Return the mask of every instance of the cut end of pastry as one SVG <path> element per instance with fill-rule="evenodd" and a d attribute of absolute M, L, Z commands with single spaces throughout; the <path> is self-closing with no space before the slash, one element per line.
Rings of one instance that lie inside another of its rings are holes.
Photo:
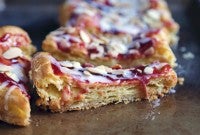
<path fill-rule="evenodd" d="M 138 101 L 144 99 L 153 100 L 163 96 L 168 93 L 171 88 L 175 87 L 177 80 L 177 75 L 169 65 L 165 63 L 159 63 L 127 69 L 115 69 L 104 66 L 99 66 L 95 67 L 90 64 L 82 65 L 78 62 L 62 61 L 57 61 L 51 56 L 47 53 L 37 53 L 33 59 L 32 64 L 32 74 L 33 82 L 36 87 L 39 98 L 37 101 L 37 105 L 43 107 L 41 108 L 49 109 L 53 112 L 62 112 L 70 110 L 80 110 L 85 109 L 94 108 L 112 103 L 118 103 L 122 102 L 127 103 L 134 101 Z"/>

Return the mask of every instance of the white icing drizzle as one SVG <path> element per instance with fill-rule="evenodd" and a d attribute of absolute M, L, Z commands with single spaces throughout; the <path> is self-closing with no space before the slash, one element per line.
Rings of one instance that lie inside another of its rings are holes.
<path fill-rule="evenodd" d="M 0 86 L 0 90 L 5 88 L 8 84 L 8 82 L 3 82 Z"/>
<path fill-rule="evenodd" d="M 70 6 L 75 7 L 71 13 L 74 14 L 82 16 L 82 15 L 86 14 L 92 18 L 94 17 L 100 17 L 99 20 L 100 29 L 105 32 L 119 32 L 126 33 L 124 34 L 133 37 L 138 35 L 138 34 L 147 32 L 149 30 L 154 27 L 149 26 L 148 20 L 156 19 L 158 23 L 159 21 L 160 13 L 159 9 L 150 9 L 150 1 L 146 0 L 108 0 L 113 6 L 109 6 L 105 4 L 105 0 L 94 0 L 88 1 L 74 0 L 70 0 L 66 3 Z M 133 45 L 132 38 L 130 42 L 126 36 L 125 41 L 121 40 L 117 40 L 118 36 L 111 37 L 103 35 L 101 38 L 99 35 L 93 35 L 89 32 L 86 34 L 79 34 L 74 33 L 72 36 L 72 33 L 76 31 L 78 27 L 74 28 L 70 26 L 75 26 L 69 21 L 66 28 L 61 28 L 55 31 L 50 34 L 57 43 L 63 48 L 70 48 L 73 43 L 69 42 L 72 40 L 78 43 L 84 43 L 86 49 L 95 49 L 98 51 L 96 52 L 89 53 L 91 59 L 101 58 L 105 56 L 111 56 L 116 58 L 120 54 L 126 54 L 139 55 L 139 51 L 132 49 L 132 51 L 129 51 L 130 44 Z M 150 48 L 147 52 L 143 53 L 146 55 L 150 55 L 154 53 L 154 48 Z M 71 18 L 72 21 L 76 22 L 79 20 L 72 20 L 75 18 Z M 147 18 L 147 22 L 143 20 Z M 135 46 L 138 45 L 136 41 Z M 122 39 L 122 37 L 119 38 Z"/>
<path fill-rule="evenodd" d="M 9 37 L 6 41 L 0 42 L 1 46 L 13 46 L 13 47 L 18 45 L 18 43 L 21 43 L 23 45 L 27 44 L 27 42 L 22 35 L 19 35 L 15 34 L 17 35 L 13 34 L 9 34 L 9 33 L 5 35 L 5 38 Z"/>
<path fill-rule="evenodd" d="M 6 93 L 5 96 L 5 101 L 4 108 L 7 112 L 8 110 L 8 103 L 10 96 L 13 91 L 14 90 L 18 87 L 16 86 L 13 85 L 13 87 L 12 85 Z"/>
<path fill-rule="evenodd" d="M 67 35 L 63 33 L 63 34 L 58 36 L 54 36 L 53 39 L 57 42 L 59 42 L 62 47 L 70 47 L 71 45 L 69 40 L 71 39 L 77 42 L 78 43 L 82 42 L 81 41 L 78 37 L 72 36 L 68 35 L 70 34 Z M 56 31 L 53 33 L 51 34 L 54 34 L 56 33 Z"/>
<path fill-rule="evenodd" d="M 6 66 L 2 64 L 0 64 L 1 65 L 0 67 L 3 66 L 7 67 L 8 70 L 3 70 L 5 69 L 1 70 L 0 68 L 0 73 L 7 75 L 7 77 L 8 77 L 13 80 L 10 80 L 2 82 L 0 85 L 0 90 L 5 88 L 5 87 L 9 88 L 9 91 L 11 91 L 13 87 L 16 87 L 21 88 L 19 89 L 25 93 L 26 93 L 26 90 L 23 84 L 20 83 L 21 80 L 24 83 L 26 83 L 28 80 L 27 76 L 25 75 L 24 66 L 23 64 L 19 64 L 17 60 L 15 59 L 14 59 L 11 61 L 15 63 L 9 66 Z M 12 85 L 11 86 L 9 85 L 8 87 L 8 85 L 10 82 L 11 81 Z M 7 92 L 8 94 L 10 93 L 8 92 Z"/>
<path fill-rule="evenodd" d="M 79 15 L 82 14 L 86 14 L 92 17 L 100 15 L 101 16 L 100 23 L 100 28 L 104 31 L 109 31 L 116 30 L 122 32 L 129 33 L 135 35 L 144 30 L 148 29 L 148 23 L 144 23 L 142 17 L 144 13 L 143 12 L 148 8 L 150 4 L 149 1 L 145 0 L 109 0 L 109 2 L 114 6 L 108 6 L 102 3 L 106 1 L 98 1 L 100 0 L 88 2 L 84 1 L 70 0 L 69 3 L 75 7 L 76 7 L 73 12 L 74 13 Z M 152 14 L 153 18 L 157 17 L 158 19 L 158 15 L 150 12 L 150 18 Z"/>
<path fill-rule="evenodd" d="M 91 7 L 90 5 L 83 1 L 84 2 L 80 2 L 79 7 L 80 8 L 75 8 L 74 12 L 77 14 L 85 14 L 91 16 L 95 16 L 97 12 L 95 8 Z"/>
<path fill-rule="evenodd" d="M 12 73 L 16 75 L 18 79 L 24 82 L 27 82 L 28 80 L 28 79 L 25 75 L 24 70 L 22 66 L 18 64 L 14 64 L 13 66 L 12 64 L 13 70 L 11 70 Z"/>
<path fill-rule="evenodd" d="M 23 74 L 25 74 L 24 71 L 23 67 L 21 65 L 17 64 L 12 64 L 11 66 L 7 66 L 9 70 L 10 71 L 5 71 L 5 74 L 15 81 L 18 82 L 21 80 L 21 81 L 26 82 L 28 81 L 28 78 Z"/>
<path fill-rule="evenodd" d="M 148 66 L 153 68 L 154 67 L 159 70 L 163 67 L 169 64 L 165 63 L 158 63 L 160 64 L 156 63 L 154 63 Z"/>
<path fill-rule="evenodd" d="M 81 38 L 81 34 L 79 34 L 81 30 L 77 28 L 73 27 L 76 29 L 74 33 L 65 33 L 68 29 L 68 27 L 65 28 L 61 28 L 51 33 L 50 36 L 56 42 L 58 47 L 61 51 L 66 51 L 62 49 L 68 49 L 70 50 L 73 45 L 77 45 L 83 47 L 84 47 L 84 54 L 86 50 L 86 54 L 87 53 L 91 59 L 101 58 L 107 56 L 111 57 L 118 58 L 119 54 L 126 55 L 142 55 L 139 50 L 139 49 L 143 47 L 142 44 L 145 44 L 152 41 L 153 39 L 154 38 L 147 37 L 144 32 L 144 34 L 140 35 L 138 35 L 138 38 L 134 39 L 132 36 L 128 35 L 120 36 L 120 39 L 118 36 L 102 35 L 101 34 L 97 35 L 89 33 L 88 32 L 85 36 L 83 33 Z M 152 42 L 152 46 L 147 47 L 143 55 L 149 55 L 147 56 L 154 54 L 155 50 L 154 49 L 154 43 Z M 60 31 L 62 31 L 62 35 L 61 33 Z"/>
<path fill-rule="evenodd" d="M 128 79 L 126 80 L 133 79 L 140 79 L 143 75 L 147 80 L 150 79 L 153 74 L 154 69 L 160 70 L 159 69 L 167 64 L 164 63 L 155 63 L 151 65 L 143 67 L 144 68 L 143 71 L 140 69 L 135 68 L 127 69 L 115 69 L 109 68 L 105 66 L 92 67 L 88 67 L 84 68 L 81 66 L 78 67 L 72 66 L 74 64 L 70 64 L 70 67 L 68 66 L 70 62 L 71 61 L 66 61 L 64 62 L 68 64 L 67 65 L 63 64 L 63 60 L 62 62 L 58 62 L 52 57 L 50 57 L 52 64 L 56 65 L 60 69 L 62 73 L 67 74 L 74 79 L 78 80 L 82 82 L 97 83 L 109 83 L 114 82 L 119 83 L 120 81 L 118 80 Z M 136 74 L 142 74 L 142 76 L 139 76 Z M 152 71 L 150 71 L 146 69 L 150 69 Z M 146 70 L 148 71 L 145 71 Z M 132 72 L 133 71 L 135 72 Z"/>

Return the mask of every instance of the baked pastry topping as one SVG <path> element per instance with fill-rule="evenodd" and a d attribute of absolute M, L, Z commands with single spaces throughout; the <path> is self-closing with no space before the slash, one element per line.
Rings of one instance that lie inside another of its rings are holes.
<path fill-rule="evenodd" d="M 125 82 L 123 81 L 128 81 L 139 80 L 144 83 L 146 84 L 150 78 L 154 77 L 158 77 L 162 72 L 164 74 L 168 72 L 172 68 L 166 63 L 156 63 L 146 66 L 140 66 L 135 68 L 125 69 L 115 69 L 104 66 L 103 65 L 95 67 L 94 66 L 90 64 L 89 67 L 85 66 L 84 63 L 81 67 L 81 64 L 77 62 L 64 61 L 58 62 L 53 58 L 51 57 L 52 62 L 51 66 L 55 75 L 59 75 L 61 76 L 66 74 L 72 77 L 74 80 L 86 83 L 115 83 L 119 84 Z M 74 62 L 75 63 L 77 64 L 75 66 Z"/>
<path fill-rule="evenodd" d="M 0 46 L 3 47 L 7 47 L 14 46 L 19 47 L 23 45 L 29 45 L 30 43 L 30 39 L 26 37 L 28 36 L 21 34 L 17 34 L 8 33 L 4 34 L 4 35 L 0 37 Z"/>
<path fill-rule="evenodd" d="M 176 33 L 178 29 L 178 25 L 173 20 L 168 10 L 167 5 L 163 0 L 144 0 L 146 1 L 136 0 L 133 1 L 129 0 L 68 0 L 63 6 L 61 13 L 61 18 L 65 25 L 65 28 L 61 28 L 49 34 L 44 41 L 42 46 L 43 50 L 49 52 L 58 59 L 63 60 L 68 60 L 77 61 L 83 63 L 88 62 L 97 65 L 101 65 L 112 66 L 116 64 L 120 64 L 124 67 L 128 67 L 151 63 L 155 61 L 166 62 L 173 66 L 175 66 L 176 59 L 169 45 L 176 36 Z"/>
<path fill-rule="evenodd" d="M 126 57 L 137 58 L 139 57 L 152 55 L 154 53 L 154 49 L 156 45 L 156 39 L 152 37 L 153 33 L 153 31 L 140 34 L 134 37 L 126 36 L 123 37 L 123 40 L 120 40 L 115 37 L 110 37 L 112 36 L 106 37 L 107 36 L 97 35 L 91 34 L 85 31 L 80 28 L 68 27 L 64 28 L 64 27 L 55 31 L 50 34 L 57 44 L 58 48 L 59 49 L 63 52 L 65 53 L 70 52 L 70 48 L 74 46 L 78 46 L 79 48 L 83 49 L 86 54 L 92 59 L 106 57 L 110 57 L 117 58 Z M 155 34 L 159 32 L 159 30 L 156 31 Z M 71 29 L 73 29 L 73 32 L 71 32 Z"/>
<path fill-rule="evenodd" d="M 13 124 L 17 125 L 24 126 L 28 125 L 30 121 L 30 104 L 29 100 L 30 98 L 28 88 L 29 90 L 29 81 L 28 74 L 30 70 L 30 56 L 35 50 L 35 49 L 31 44 L 29 37 L 25 31 L 17 27 L 13 26 L 5 26 L 0 28 L 0 120 Z"/>
<path fill-rule="evenodd" d="M 57 111 L 62 112 L 68 110 L 74 110 L 87 109 L 92 107 L 96 107 L 114 102 L 120 102 L 124 101 L 128 102 L 133 101 L 144 99 L 152 100 L 164 95 L 164 93 L 168 93 L 169 90 L 176 85 L 177 79 L 176 73 L 175 73 L 168 63 L 155 63 L 148 65 L 129 68 L 123 68 L 119 65 L 110 68 L 106 66 L 96 66 L 87 63 L 82 65 L 78 62 L 66 61 L 58 61 L 47 53 L 42 53 L 36 54 L 32 61 L 32 74 L 33 82 L 36 87 L 39 98 L 36 105 L 43 107 L 47 109 L 48 108 L 52 111 Z"/>
<path fill-rule="evenodd" d="M 22 29 L 18 27 L 14 26 L 5 26 L 0 28 L 0 55 L 4 52 L 8 50 L 11 47 L 20 48 L 22 50 L 23 54 L 30 58 L 30 55 L 34 53 L 36 50 L 36 48 L 35 47 L 31 45 L 31 41 L 30 38 L 26 32 Z M 19 53 L 20 52 L 16 50 L 18 49 L 13 50 L 15 53 L 15 51 Z M 13 55 L 15 55 L 14 53 Z"/>
<path fill-rule="evenodd" d="M 1 57 L 0 62 L 0 83 L 7 84 L 6 87 L 10 88 L 10 87 L 14 86 L 20 88 L 21 91 L 28 96 L 26 89 L 27 89 L 26 83 L 28 82 L 28 72 L 30 69 L 30 61 L 25 58 L 21 57 L 20 57 L 13 59 L 8 60 L 3 57 Z M 6 64 L 5 62 L 6 60 Z"/>
<path fill-rule="evenodd" d="M 76 0 L 70 0 L 66 2 L 66 6 L 61 13 L 61 17 L 64 16 L 68 17 L 63 19 L 66 21 L 62 23 L 68 26 L 77 26 L 84 27 L 91 30 L 99 31 L 107 33 L 118 34 L 123 33 L 135 35 L 139 34 L 141 31 L 145 31 L 154 28 L 159 28 L 164 27 L 170 31 L 177 32 L 178 26 L 173 20 L 167 8 L 167 4 L 162 0 L 105 0 L 82 0 L 84 1 Z"/>
<path fill-rule="evenodd" d="M 23 57 L 23 53 L 21 49 L 17 47 L 10 47 L 12 46 L 16 46 L 27 45 L 25 44 L 20 44 L 23 42 L 19 42 L 20 40 L 21 39 L 16 36 L 14 38 L 10 38 L 9 35 L 5 34 L 9 37 L 3 37 L 7 39 L 2 40 L 1 38 L 2 43 L 1 47 L 7 47 L 6 51 L 5 51 L 2 49 L 1 51 L 2 53 L 0 57 L 0 83 L 6 84 L 2 86 L 10 88 L 11 86 L 19 87 L 22 92 L 28 96 L 26 89 L 28 87 L 24 85 L 28 82 L 28 72 L 30 69 L 30 62 L 24 55 Z M 7 41 L 10 42 L 8 46 L 8 44 L 3 44 Z M 18 43 L 16 42 L 14 41 L 18 41 Z"/>
<path fill-rule="evenodd" d="M 134 36 L 128 35 L 115 36 L 108 34 L 95 34 L 91 33 L 85 29 L 78 27 L 62 27 L 54 31 L 49 34 L 44 41 L 42 47 L 45 51 L 49 52 L 58 59 L 64 60 L 66 59 L 76 61 L 83 63 L 88 62 L 92 63 L 95 65 L 100 65 L 102 64 L 108 66 L 112 66 L 116 64 L 120 64 L 125 67 L 136 66 L 142 64 L 148 64 L 154 61 L 168 62 L 172 66 L 174 66 L 176 60 L 174 55 L 169 46 L 167 41 L 164 38 L 166 32 L 162 29 L 153 30 L 144 32 Z M 125 63 L 124 60 L 130 60 L 130 62 Z M 135 62 L 139 60 L 141 62 Z"/>

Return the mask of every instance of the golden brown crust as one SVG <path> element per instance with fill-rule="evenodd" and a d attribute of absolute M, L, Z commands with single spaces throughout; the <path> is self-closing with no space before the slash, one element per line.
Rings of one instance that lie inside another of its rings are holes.
<path fill-rule="evenodd" d="M 7 88 L 0 89 L 0 120 L 16 125 L 22 126 L 26 126 L 29 125 L 30 121 L 30 106 L 28 97 L 24 94 L 23 94 L 19 88 L 14 88 L 12 91 L 12 89 L 5 87 Z"/>
<path fill-rule="evenodd" d="M 26 44 L 23 44 L 18 48 L 22 49 L 22 50 L 27 57 L 30 57 L 32 54 L 36 52 L 36 47 L 35 47 L 31 44 L 31 40 L 27 32 L 22 29 L 22 28 L 15 26 L 11 26 L 7 25 L 9 26 L 4 26 L 0 27 L 0 37 L 5 36 L 3 35 L 10 33 L 8 34 L 20 35 L 24 36 L 24 37 L 26 40 Z"/>
<path fill-rule="evenodd" d="M 7 25 L 8 26 L 2 26 L 0 29 L 0 36 L 1 38 L 4 34 L 8 33 L 15 34 L 20 34 L 24 35 L 27 39 L 28 43 L 31 43 L 31 40 L 28 35 L 27 32 L 26 32 L 21 28 L 20 27 Z"/>
<path fill-rule="evenodd" d="M 119 84 L 114 83 L 110 85 L 103 85 L 99 83 L 88 84 L 80 82 L 78 86 L 76 83 L 70 76 L 66 75 L 61 77 L 54 74 L 51 65 L 51 58 L 49 54 L 41 52 L 35 55 L 32 62 L 32 77 L 34 85 L 36 86 L 39 97 L 36 104 L 44 108 L 49 109 L 54 112 L 61 112 L 69 110 L 78 110 L 85 109 L 94 108 L 111 103 L 116 102 L 123 102 L 127 103 L 133 101 L 137 101 L 143 99 L 147 99 L 151 100 L 156 99 L 163 96 L 172 88 L 176 85 L 177 81 L 177 75 L 172 69 L 167 73 L 158 77 L 152 78 L 146 85 L 146 90 L 142 91 L 140 83 L 136 80 L 131 83 L 125 82 L 119 85 Z M 73 94 L 80 90 L 80 87 L 89 89 L 90 92 L 85 94 L 81 96 L 79 100 L 71 99 L 66 103 L 62 101 L 62 92 L 64 91 L 58 89 L 63 85 L 69 85 L 70 85 Z M 106 97 L 110 94 L 111 97 L 108 98 Z M 118 93 L 116 96 L 116 92 Z"/>
<path fill-rule="evenodd" d="M 174 21 L 168 6 L 166 2 L 163 0 L 162 0 L 157 3 L 159 3 L 158 5 L 158 9 L 162 10 L 161 19 L 161 20 L 164 24 L 164 26 L 166 29 L 168 33 L 168 37 L 170 44 L 171 45 L 175 45 L 177 44 L 179 39 L 177 35 L 178 31 L 179 31 L 180 27 L 178 23 Z"/>
<path fill-rule="evenodd" d="M 66 4 L 61 5 L 59 9 L 59 21 L 61 26 L 65 26 L 67 21 L 69 20 L 71 12 L 69 9 L 69 8 L 68 4 L 64 3 Z"/>
<path fill-rule="evenodd" d="M 106 57 L 91 59 L 90 58 L 87 54 L 84 49 L 81 49 L 75 46 L 70 47 L 70 52 L 67 53 L 63 52 L 59 49 L 58 50 L 57 44 L 51 35 L 51 34 L 47 36 L 45 40 L 43 41 L 42 48 L 45 51 L 50 53 L 55 57 L 60 60 L 66 60 L 77 61 L 81 63 L 85 63 L 87 62 L 91 63 L 95 65 L 101 65 L 112 66 L 118 64 L 122 65 L 124 67 L 128 67 L 140 65 L 145 64 L 143 65 L 149 64 L 155 61 L 166 62 L 170 64 L 173 68 L 175 66 L 176 58 L 169 45 L 169 42 L 171 41 L 166 40 L 166 38 L 168 35 L 168 34 L 167 30 L 163 28 L 157 34 L 153 34 L 152 37 L 153 38 L 157 40 L 155 47 L 155 51 L 153 55 L 145 57 L 137 58 L 135 59 L 129 58 L 125 60 L 123 59 L 119 59 L 110 57 Z"/>
<path fill-rule="evenodd" d="M 43 77 L 51 78 L 56 75 L 53 74 L 53 72 L 51 67 L 51 63 L 49 59 L 49 53 L 43 52 L 41 53 L 37 53 L 35 54 L 33 59 L 32 60 L 31 64 L 32 80 L 37 83 L 37 86 L 42 85 L 41 80 L 43 80 Z"/>

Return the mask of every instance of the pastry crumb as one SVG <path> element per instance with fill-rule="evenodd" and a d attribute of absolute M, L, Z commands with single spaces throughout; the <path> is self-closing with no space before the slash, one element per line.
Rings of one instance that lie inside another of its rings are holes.
<path fill-rule="evenodd" d="M 177 92 L 176 91 L 175 89 L 171 89 L 169 92 L 169 94 L 173 94 Z"/>
<path fill-rule="evenodd" d="M 160 99 L 155 99 L 157 100 L 152 101 L 152 107 L 155 108 L 159 106 L 160 106 Z"/>
<path fill-rule="evenodd" d="M 183 85 L 185 80 L 183 77 L 179 77 L 178 79 L 178 83 L 179 85 Z"/>
<path fill-rule="evenodd" d="M 195 57 L 195 55 L 194 54 L 190 52 L 187 52 L 183 54 L 183 58 L 187 60 L 192 59 L 196 58 Z"/>

